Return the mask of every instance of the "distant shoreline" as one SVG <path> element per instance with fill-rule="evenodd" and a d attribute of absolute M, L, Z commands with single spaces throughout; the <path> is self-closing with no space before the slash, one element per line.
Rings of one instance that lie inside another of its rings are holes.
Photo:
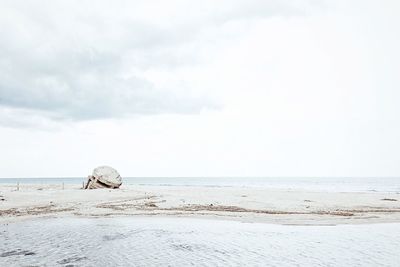
<path fill-rule="evenodd" d="M 123 186 L 167 186 L 196 187 L 229 187 L 260 188 L 278 190 L 329 192 L 371 192 L 400 193 L 400 178 L 391 177 L 381 178 L 360 178 L 332 177 L 330 178 L 304 177 L 218 177 L 123 177 Z M 59 178 L 0 178 L 0 185 L 14 184 L 21 183 L 19 184 L 56 185 L 68 184 L 71 185 L 80 186 L 88 179 L 83 177 Z"/>

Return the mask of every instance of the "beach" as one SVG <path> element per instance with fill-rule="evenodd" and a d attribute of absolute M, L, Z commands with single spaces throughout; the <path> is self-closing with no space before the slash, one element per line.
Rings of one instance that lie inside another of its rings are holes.
<path fill-rule="evenodd" d="M 400 222 L 400 195 L 396 192 L 321 192 L 317 191 L 240 187 L 171 186 L 124 185 L 119 189 L 82 190 L 80 186 L 67 184 L 63 185 L 21 184 L 18 191 L 15 184 L 0 184 L 0 223 L 6 223 L 44 217 L 68 217 L 93 218 L 140 216 L 179 217 L 198 218 L 279 224 L 300 225 L 325 225 L 348 224 L 387 223 Z"/>
<path fill-rule="evenodd" d="M 400 259 L 398 253 L 400 246 L 400 197 L 396 186 L 381 186 L 382 191 L 350 187 L 344 192 L 325 185 L 308 190 L 294 183 L 289 186 L 233 186 L 225 184 L 199 185 L 201 179 L 191 180 L 186 186 L 162 177 L 161 182 L 168 180 L 168 184 L 160 185 L 154 182 L 150 185 L 124 184 L 118 189 L 83 190 L 77 183 L 67 183 L 47 184 L 42 182 L 13 184 L 0 183 L 0 265 L 11 266 L 236 266 L 396 266 Z"/>

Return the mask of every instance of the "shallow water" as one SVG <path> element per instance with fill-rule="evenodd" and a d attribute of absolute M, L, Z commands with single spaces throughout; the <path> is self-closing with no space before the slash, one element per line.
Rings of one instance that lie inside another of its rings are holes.
<path fill-rule="evenodd" d="M 169 186 L 186 186 L 209 187 L 242 187 L 296 190 L 326 191 L 337 192 L 394 192 L 400 193 L 400 177 L 379 177 L 367 178 L 337 177 L 333 178 L 327 177 L 123 177 L 123 185 Z M 69 184 L 82 185 L 82 182 L 87 181 L 83 178 L 0 178 L 0 183 L 7 184 L 15 184 L 18 182 L 22 184 L 56 184 L 61 185 L 62 183 Z"/>
<path fill-rule="evenodd" d="M 288 226 L 228 221 L 208 220 L 181 218 L 132 217 L 96 219 L 73 218 L 41 219 L 4 225 L 0 225 L 0 266 L 368 266 L 400 266 L 400 224 L 347 225 L 331 226 Z"/>

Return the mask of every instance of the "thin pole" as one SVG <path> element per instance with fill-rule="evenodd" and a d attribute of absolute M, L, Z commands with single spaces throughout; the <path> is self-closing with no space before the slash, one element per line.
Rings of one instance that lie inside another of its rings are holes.
<path fill-rule="evenodd" d="M 62 190 L 64 190 L 64 181 L 62 184 Z"/>
<path fill-rule="evenodd" d="M 19 182 L 17 182 L 17 191 L 19 191 Z"/>

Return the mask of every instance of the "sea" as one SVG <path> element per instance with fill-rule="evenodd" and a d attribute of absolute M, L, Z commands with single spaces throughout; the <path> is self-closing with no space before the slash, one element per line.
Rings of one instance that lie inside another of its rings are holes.
<path fill-rule="evenodd" d="M 323 226 L 296 226 L 255 223 L 245 223 L 234 221 L 181 218 L 139 217 L 114 218 L 52 218 L 23 221 L 0 226 L 0 266 L 134 266 L 294 266 L 372 266 L 386 266 L 395 267 L 400 265 L 400 224 L 378 224 Z"/>
<path fill-rule="evenodd" d="M 123 177 L 123 185 L 167 186 L 180 186 L 203 187 L 238 187 L 265 188 L 283 190 L 301 190 L 320 191 L 343 192 L 383 192 L 400 193 L 400 177 L 307 177 Z M 0 178 L 0 184 L 14 184 L 18 183 L 23 184 L 73 184 L 80 185 L 87 179 L 82 177 L 65 177 L 61 178 Z"/>

